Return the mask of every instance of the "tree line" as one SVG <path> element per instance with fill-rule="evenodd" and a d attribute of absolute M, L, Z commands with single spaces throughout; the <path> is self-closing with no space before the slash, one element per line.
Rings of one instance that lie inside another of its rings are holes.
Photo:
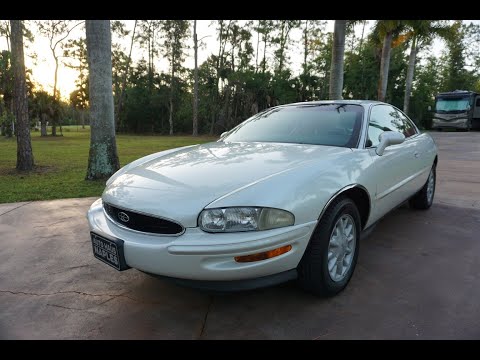
<path fill-rule="evenodd" d="M 217 134 L 229 129 L 259 111 L 278 104 L 325 99 L 376 99 L 389 102 L 404 110 L 420 126 L 428 129 L 430 117 L 427 110 L 437 92 L 457 89 L 480 90 L 480 59 L 478 45 L 480 31 L 478 25 L 438 20 L 376 20 L 368 35 L 365 30 L 366 20 L 335 20 L 333 34 L 326 31 L 326 22 L 318 20 L 256 20 L 244 22 L 233 20 L 218 20 L 211 23 L 216 29 L 217 49 L 202 63 L 198 65 L 198 52 L 202 47 L 202 34 L 197 34 L 196 20 L 136 20 L 131 31 L 120 21 L 108 22 L 108 30 L 118 38 L 129 39 L 126 49 L 120 42 L 110 42 L 114 128 L 114 132 L 174 134 L 178 133 Z M 14 67 L 15 59 L 12 22 L 0 22 L 0 36 L 5 36 L 12 44 L 11 49 L 3 50 L 0 57 L 0 121 L 4 133 L 16 123 L 20 125 L 19 117 L 13 115 L 15 92 L 14 80 L 23 70 L 29 119 L 40 122 L 42 135 L 47 135 L 45 123 L 49 121 L 55 136 L 57 124 L 94 122 L 91 88 L 92 74 L 87 52 L 89 32 L 77 39 L 67 38 L 73 29 L 87 26 L 83 21 L 52 20 L 37 22 L 38 34 L 47 38 L 57 70 L 60 57 L 65 65 L 79 70 L 75 88 L 67 101 L 60 99 L 56 87 L 56 69 L 53 94 L 36 88 L 29 71 Z M 293 31 L 301 31 L 301 74 L 294 74 L 290 57 Z M 438 57 L 427 51 L 436 37 L 444 43 L 445 49 Z M 194 51 L 194 70 L 184 66 L 187 51 L 191 46 Z M 132 50 L 141 47 L 147 55 L 135 63 L 132 59 Z M 156 65 L 161 58 L 168 62 L 168 71 L 160 72 Z M 24 21 L 23 33 L 28 43 L 33 36 Z"/>

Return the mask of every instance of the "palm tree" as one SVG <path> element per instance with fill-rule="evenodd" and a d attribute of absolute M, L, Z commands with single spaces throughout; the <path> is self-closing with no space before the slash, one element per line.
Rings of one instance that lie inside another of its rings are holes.
<path fill-rule="evenodd" d="M 45 90 L 40 90 L 35 93 L 35 97 L 33 103 L 32 102 L 33 107 L 32 112 L 39 118 L 41 126 L 41 137 L 47 136 L 47 122 L 50 117 L 51 120 L 54 116 L 54 108 L 55 100 L 53 99 L 53 95 L 48 94 Z"/>
<path fill-rule="evenodd" d="M 119 162 L 115 137 L 114 106 L 113 102 L 112 81 L 111 42 L 110 20 L 86 20 L 86 35 L 87 53 L 89 72 L 89 91 L 91 136 L 88 166 L 86 180 L 103 179 L 108 178 L 119 169 Z"/>
<path fill-rule="evenodd" d="M 329 98 L 330 100 L 342 99 L 343 82 L 344 68 L 344 60 L 345 38 L 347 20 L 335 20 L 333 39 L 332 54 L 331 70 L 330 75 Z"/>
<path fill-rule="evenodd" d="M 32 170 L 34 166 L 34 161 L 31 143 L 29 118 L 28 113 L 28 106 L 26 82 L 26 78 L 23 43 L 23 28 L 21 20 L 10 20 L 12 59 L 12 65 L 14 77 L 14 109 L 17 125 L 16 131 L 17 137 L 17 161 L 16 166 L 17 170 L 26 171 Z"/>
<path fill-rule="evenodd" d="M 409 60 L 406 79 L 403 111 L 408 114 L 411 93 L 414 76 L 416 61 L 416 57 L 421 47 L 429 44 L 436 35 L 444 38 L 448 35 L 449 27 L 446 21 L 436 20 L 405 20 L 406 26 L 410 29 L 409 34 L 411 41 Z"/>
<path fill-rule="evenodd" d="M 400 34 L 400 33 L 403 28 L 403 21 L 399 20 L 378 20 L 375 26 L 374 31 L 378 33 L 381 38 L 383 38 L 383 44 L 381 57 L 380 72 L 380 77 L 378 89 L 378 97 L 377 97 L 379 101 L 385 101 L 387 87 L 388 81 L 388 77 L 392 44 L 393 38 Z"/>

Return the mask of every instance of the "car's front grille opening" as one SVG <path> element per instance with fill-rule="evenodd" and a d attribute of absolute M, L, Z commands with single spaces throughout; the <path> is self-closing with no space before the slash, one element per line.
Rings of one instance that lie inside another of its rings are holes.
<path fill-rule="evenodd" d="M 119 208 L 116 207 L 104 202 L 103 204 L 105 212 L 107 213 L 112 220 L 121 225 L 130 229 L 143 232 L 170 235 L 176 235 L 180 234 L 185 230 L 182 226 L 174 222 L 161 218 L 150 216 Z"/>

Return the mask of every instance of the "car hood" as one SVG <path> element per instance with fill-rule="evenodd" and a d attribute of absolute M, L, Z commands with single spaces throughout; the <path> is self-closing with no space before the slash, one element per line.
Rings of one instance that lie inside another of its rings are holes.
<path fill-rule="evenodd" d="M 266 143 L 235 143 L 215 142 L 181 149 L 173 152 L 161 153 L 154 157 L 150 156 L 144 161 L 136 161 L 137 165 L 120 172 L 109 181 L 102 197 L 104 201 L 116 206 L 174 220 L 186 227 L 197 227 L 197 218 L 201 210 L 216 199 L 250 186 L 286 171 L 290 171 L 309 162 L 315 162 L 315 166 L 319 166 L 318 162 L 326 161 L 330 163 L 335 157 L 350 151 L 352 149 L 317 145 Z M 237 204 L 247 206 L 256 204 Z"/>

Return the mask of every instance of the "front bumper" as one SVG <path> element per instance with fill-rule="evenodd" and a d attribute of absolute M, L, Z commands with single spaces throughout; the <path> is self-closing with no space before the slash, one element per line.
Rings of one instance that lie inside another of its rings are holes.
<path fill-rule="evenodd" d="M 207 233 L 197 228 L 187 228 L 181 236 L 164 236 L 156 234 L 141 233 L 120 227 L 110 220 L 104 213 L 102 200 L 99 199 L 92 204 L 87 214 L 90 230 L 106 238 L 116 238 L 124 241 L 124 250 L 126 265 L 150 274 L 180 279 L 208 281 L 223 281 L 253 279 L 286 272 L 296 268 L 301 259 L 318 221 L 283 228 L 264 231 L 235 233 Z M 274 249 L 285 245 L 291 245 L 292 249 L 286 253 L 270 259 L 260 261 L 244 263 L 238 263 L 234 260 L 235 256 L 252 254 Z"/>
<path fill-rule="evenodd" d="M 467 129 L 468 125 L 468 120 L 467 118 L 463 118 L 449 121 L 441 120 L 433 117 L 432 122 L 432 127 L 433 129 L 438 128 L 454 128 Z"/>

